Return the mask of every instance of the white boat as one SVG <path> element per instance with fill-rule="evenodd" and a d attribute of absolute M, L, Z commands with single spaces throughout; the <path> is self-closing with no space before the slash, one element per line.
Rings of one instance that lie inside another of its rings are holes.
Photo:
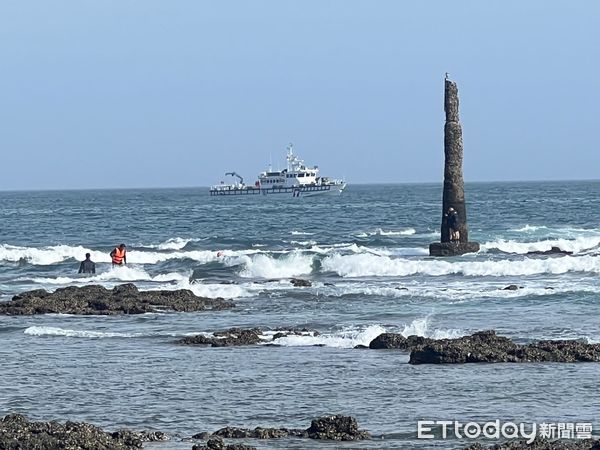
<path fill-rule="evenodd" d="M 246 185 L 243 178 L 235 172 L 229 172 L 225 174 L 237 177 L 238 181 L 231 184 L 221 183 L 210 187 L 210 196 L 245 195 L 269 195 L 278 194 L 296 197 L 304 197 L 332 193 L 341 193 L 347 187 L 344 180 L 320 176 L 318 166 L 307 167 L 302 159 L 293 153 L 293 147 L 291 143 L 287 148 L 287 168 L 279 171 L 274 171 L 270 168 L 259 174 L 258 179 L 253 185 Z"/>

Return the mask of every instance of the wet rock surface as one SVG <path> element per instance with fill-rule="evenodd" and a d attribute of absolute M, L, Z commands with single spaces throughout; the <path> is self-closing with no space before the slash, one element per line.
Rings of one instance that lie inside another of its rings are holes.
<path fill-rule="evenodd" d="M 214 436 L 209 438 L 206 445 L 194 445 L 191 450 L 257 450 L 256 447 L 251 446 L 242 444 L 226 444 L 222 438 L 218 436 Z"/>
<path fill-rule="evenodd" d="M 394 333 L 385 333 L 380 335 L 370 342 L 369 348 L 374 349 L 390 349 L 411 350 L 421 348 L 426 345 L 434 342 L 434 340 L 419 336 L 413 335 L 406 337 L 400 334 Z"/>
<path fill-rule="evenodd" d="M 214 332 L 212 335 L 203 334 L 191 336 L 186 336 L 175 343 L 183 345 L 221 347 L 255 345 L 261 343 L 265 343 L 271 345 L 277 345 L 277 340 L 284 337 L 292 335 L 310 335 L 315 336 L 320 333 L 306 329 L 281 329 L 275 330 L 272 336 L 265 334 L 267 332 L 259 328 L 246 329 L 238 328 L 232 328 L 227 330 Z"/>
<path fill-rule="evenodd" d="M 506 442 L 489 446 L 478 443 L 464 448 L 463 450 L 600 450 L 600 440 L 588 440 L 566 441 L 551 441 L 544 439 L 535 439 L 532 443 L 528 444 L 524 441 Z"/>
<path fill-rule="evenodd" d="M 235 307 L 233 303 L 220 298 L 214 299 L 199 297 L 189 290 L 157 291 L 139 291 L 134 284 L 129 283 L 117 286 L 112 289 L 107 289 L 102 286 L 96 285 L 60 288 L 53 292 L 40 289 L 26 292 L 16 295 L 9 301 L 0 303 L 0 315 L 28 315 L 58 313 L 80 315 L 101 315 L 140 314 L 152 312 L 188 312 L 208 310 L 221 310 Z"/>
<path fill-rule="evenodd" d="M 224 438 L 249 439 L 268 439 L 290 437 L 306 438 L 319 440 L 350 441 L 368 439 L 372 438 L 369 432 L 359 429 L 358 424 L 355 418 L 349 416 L 337 415 L 325 416 L 312 420 L 310 427 L 306 429 L 268 428 L 258 427 L 254 429 L 231 427 L 222 428 L 211 434 L 205 433 L 200 433 L 193 436 L 194 439 L 211 439 L 214 437 Z"/>
<path fill-rule="evenodd" d="M 471 241 L 467 242 L 441 242 L 431 243 L 429 246 L 429 251 L 431 256 L 447 257 L 452 256 L 457 256 L 469 253 L 477 253 L 480 249 L 480 244 L 476 242 Z"/>
<path fill-rule="evenodd" d="M 196 345 L 216 347 L 227 347 L 232 346 L 255 345 L 262 341 L 261 336 L 262 332 L 259 328 L 251 329 L 232 328 L 227 330 L 213 333 L 213 336 L 200 335 L 188 336 L 176 342 L 179 344 L 184 345 Z"/>
<path fill-rule="evenodd" d="M 22 450 L 26 449 L 45 450 L 67 449 L 72 450 L 130 450 L 142 448 L 143 442 L 163 440 L 169 439 L 163 432 L 135 432 L 127 430 L 122 430 L 112 433 L 104 431 L 100 428 L 84 422 L 67 422 L 63 424 L 54 421 L 46 422 L 39 422 L 29 421 L 25 416 L 18 414 L 9 414 L 0 420 L 0 449 L 7 450 Z"/>
<path fill-rule="evenodd" d="M 490 330 L 455 339 L 432 340 L 428 343 L 411 351 L 409 363 L 414 364 L 440 364 L 513 362 L 517 363 L 530 362 L 563 362 L 567 363 L 580 362 L 600 362 L 600 344 L 591 344 L 574 340 L 556 340 L 540 341 L 528 344 L 518 344 L 505 337 L 497 336 L 495 332 Z"/>
<path fill-rule="evenodd" d="M 371 436 L 367 431 L 359 430 L 357 422 L 355 418 L 348 416 L 336 415 L 334 416 L 325 416 L 312 420 L 311 425 L 306 431 L 310 439 L 318 439 L 342 441 L 369 439 Z"/>
<path fill-rule="evenodd" d="M 293 277 L 290 281 L 291 284 L 296 287 L 310 287 L 313 285 L 312 284 L 309 280 L 294 278 Z"/>
<path fill-rule="evenodd" d="M 516 285 L 512 284 L 507 286 L 503 288 L 501 289 L 503 290 L 518 290 L 520 287 Z"/>
<path fill-rule="evenodd" d="M 540 251 L 531 251 L 527 252 L 527 255 L 554 255 L 552 254 L 561 255 L 571 255 L 574 253 L 571 251 L 563 250 L 560 248 L 556 246 L 552 246 L 550 250 Z"/>

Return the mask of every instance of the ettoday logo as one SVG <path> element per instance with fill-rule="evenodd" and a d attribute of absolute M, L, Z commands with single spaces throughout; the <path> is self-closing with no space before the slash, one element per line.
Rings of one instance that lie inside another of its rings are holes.
<path fill-rule="evenodd" d="M 444 420 L 433 421 L 425 420 L 417 422 L 417 439 L 446 439 L 450 438 L 459 439 L 480 439 L 484 438 L 491 439 L 524 439 L 529 445 L 538 437 L 549 439 L 592 439 L 592 423 L 565 423 L 561 422 L 555 423 L 525 423 L 503 422 L 496 420 L 483 423 L 473 422 L 462 423 L 458 421 Z"/>

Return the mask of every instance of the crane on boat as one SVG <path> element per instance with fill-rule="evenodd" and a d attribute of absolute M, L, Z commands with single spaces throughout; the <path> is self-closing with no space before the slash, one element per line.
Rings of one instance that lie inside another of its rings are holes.
<path fill-rule="evenodd" d="M 225 173 L 226 176 L 230 176 L 229 175 L 237 177 L 240 181 L 239 181 L 242 186 L 244 185 L 244 181 L 243 177 L 238 174 L 235 172 L 229 172 Z"/>

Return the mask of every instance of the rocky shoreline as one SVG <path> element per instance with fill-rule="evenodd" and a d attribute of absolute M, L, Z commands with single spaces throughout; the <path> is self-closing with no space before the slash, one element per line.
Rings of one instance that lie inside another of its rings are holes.
<path fill-rule="evenodd" d="M 42 450 L 66 449 L 73 450 L 133 450 L 142 448 L 145 442 L 166 441 L 170 439 L 168 435 L 159 431 L 151 431 L 137 432 L 124 429 L 111 433 L 89 423 L 68 421 L 63 424 L 55 421 L 41 422 L 30 421 L 22 414 L 9 414 L 0 420 L 0 449 L 5 450 L 35 449 Z M 225 444 L 223 438 L 234 439 L 265 439 L 289 437 L 320 440 L 347 441 L 371 439 L 370 433 L 359 429 L 357 421 L 354 417 L 337 415 L 315 418 L 307 429 L 261 428 L 249 429 L 233 427 L 226 427 L 211 433 L 199 433 L 191 437 L 192 440 L 205 440 L 207 444 L 194 444 L 192 450 L 252 450 L 256 448 L 243 444 Z"/>
<path fill-rule="evenodd" d="M 43 422 L 30 421 L 24 416 L 20 414 L 9 414 L 0 420 L 0 449 L 13 450 L 29 449 L 42 450 L 68 449 L 73 450 L 133 450 L 142 448 L 144 442 L 169 440 L 167 435 L 161 432 L 136 432 L 128 430 L 120 430 L 112 433 L 107 432 L 96 426 L 83 422 L 72 422 L 68 421 L 63 424 L 55 421 Z"/>
<path fill-rule="evenodd" d="M 99 285 L 60 288 L 52 292 L 41 289 L 25 292 L 14 296 L 10 301 L 0 302 L 0 315 L 31 315 L 56 313 L 60 314 L 89 315 L 141 314 L 156 312 L 190 312 L 210 310 L 221 310 L 233 308 L 234 304 L 221 298 L 213 299 L 196 296 L 192 291 L 184 289 L 176 290 L 139 291 L 134 284 L 129 283 L 116 286 L 112 289 L 107 289 Z"/>
<path fill-rule="evenodd" d="M 344 441 L 351 441 L 369 439 L 371 438 L 370 432 L 360 430 L 356 418 L 349 416 L 335 415 L 313 419 L 310 426 L 305 429 L 271 428 L 266 428 L 258 427 L 254 429 L 250 429 L 233 427 L 226 427 L 218 430 L 213 433 L 202 432 L 191 437 L 195 439 L 210 439 L 215 437 L 224 438 L 249 439 L 267 439 L 289 437 L 294 437 L 321 440 Z"/>
<path fill-rule="evenodd" d="M 281 338 L 292 335 L 305 335 L 316 336 L 320 334 L 316 331 L 305 329 L 288 329 L 264 330 L 260 328 L 245 329 L 239 328 L 231 328 L 226 330 L 214 332 L 210 334 L 200 334 L 191 336 L 187 336 L 175 342 L 180 345 L 199 346 L 222 347 L 256 345 L 262 343 L 275 346 L 279 345 L 275 341 Z M 270 334 L 265 334 L 266 331 L 270 331 Z"/>
<path fill-rule="evenodd" d="M 489 330 L 454 339 L 432 339 L 415 336 L 405 337 L 399 334 L 387 333 L 380 335 L 371 342 L 369 347 L 373 349 L 397 349 L 410 351 L 409 364 L 448 364 L 471 363 L 502 363 L 553 362 L 571 363 L 578 362 L 600 362 L 600 344 L 591 344 L 575 340 L 544 340 L 526 344 L 518 344 L 508 338 L 496 335 L 495 331 Z"/>
<path fill-rule="evenodd" d="M 527 344 L 519 344 L 506 337 L 498 336 L 493 329 L 454 339 L 433 339 L 414 335 L 406 337 L 398 333 L 383 333 L 369 343 L 368 349 L 395 349 L 410 352 L 409 364 L 424 364 L 559 362 L 567 363 L 582 362 L 600 362 L 600 344 L 591 344 L 576 340 L 544 340 Z M 230 309 L 235 306 L 232 302 L 219 298 L 213 299 L 196 296 L 191 290 L 175 290 L 139 291 L 134 284 L 129 283 L 107 289 L 99 285 L 60 288 L 51 293 L 42 289 L 25 292 L 14 296 L 11 300 L 0 302 L 0 315 L 14 316 L 44 314 L 103 315 L 134 314 L 165 312 L 187 312 Z M 318 336 L 318 331 L 303 329 L 276 329 L 269 334 L 259 328 L 244 329 L 232 328 L 227 330 L 188 336 L 175 342 L 180 345 L 220 347 L 257 345 L 262 344 L 277 345 L 277 340 L 290 335 Z M 511 285 L 504 289 L 514 289 L 519 287 Z"/>
<path fill-rule="evenodd" d="M 498 363 L 555 362 L 569 363 L 580 362 L 600 362 L 600 344 L 591 344 L 576 340 L 544 340 L 526 344 L 519 344 L 506 337 L 498 336 L 493 329 L 454 339 L 434 339 L 413 335 L 406 337 L 398 333 L 383 333 L 370 342 L 368 348 L 372 349 L 394 349 L 410 352 L 409 364 L 424 364 Z M 318 332 L 306 329 L 296 330 L 279 330 L 267 336 L 261 328 L 244 329 L 233 328 L 222 331 L 185 337 L 175 342 L 182 345 L 220 347 L 235 346 L 245 346 L 263 344 L 278 346 L 277 339 L 291 335 L 303 335 L 318 336 Z M 354 348 L 367 348 L 367 346 L 359 345 Z"/>
<path fill-rule="evenodd" d="M 31 421 L 21 414 L 9 414 L 0 419 L 0 450 L 20 450 L 24 449 L 47 450 L 63 449 L 74 450 L 134 450 L 144 448 L 144 443 L 172 440 L 167 434 L 159 431 L 145 431 L 139 432 L 123 429 L 111 433 L 89 423 L 68 421 L 63 424 L 56 421 Z M 331 415 L 313 419 L 307 429 L 273 428 L 257 427 L 253 429 L 233 427 L 224 427 L 212 433 L 202 432 L 181 440 L 182 442 L 201 440 L 206 442 L 197 444 L 191 443 L 193 450 L 257 450 L 255 446 L 238 443 L 226 443 L 224 439 L 240 439 L 257 440 L 289 438 L 322 440 L 335 442 L 364 440 L 374 438 L 369 432 L 359 428 L 357 421 L 354 417 L 341 415 Z M 509 441 L 493 444 L 473 443 L 462 450 L 600 450 L 600 440 L 549 440 L 537 438 L 532 442 L 520 441 Z"/>

